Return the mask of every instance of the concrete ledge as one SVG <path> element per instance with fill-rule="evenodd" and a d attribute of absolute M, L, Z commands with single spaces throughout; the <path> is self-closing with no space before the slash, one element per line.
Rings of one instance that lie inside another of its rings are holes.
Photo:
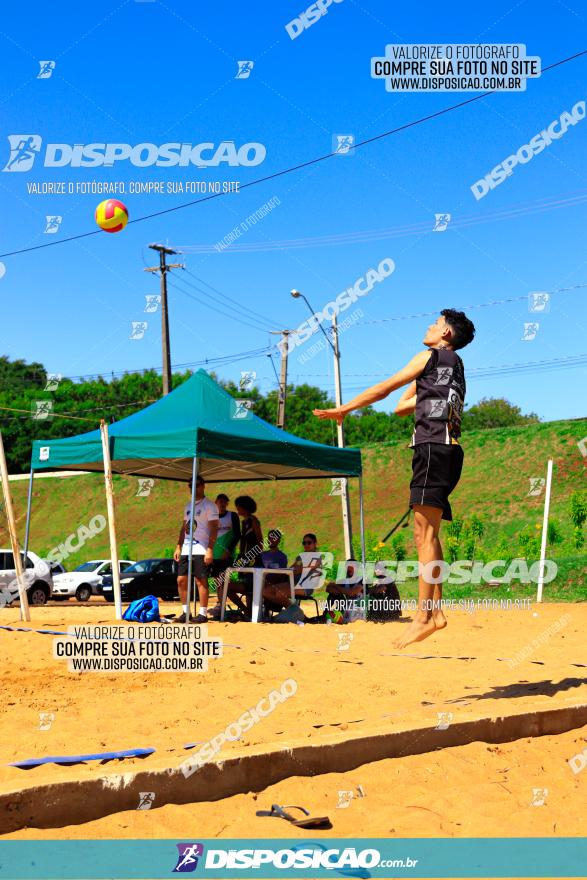
<path fill-rule="evenodd" d="M 203 766 L 186 780 L 179 767 L 106 775 L 98 778 L 66 781 L 13 790 L 0 795 L 0 833 L 8 833 L 25 827 L 50 828 L 83 823 L 126 810 L 136 810 L 141 792 L 156 791 L 156 806 L 220 800 L 241 793 L 261 790 L 291 776 L 312 776 L 333 772 L 347 772 L 367 763 L 463 745 L 476 741 L 495 743 L 509 742 L 522 738 L 558 734 L 584 726 L 587 722 L 587 704 L 568 707 L 457 722 L 442 731 L 431 727 L 417 727 L 393 732 L 359 736 L 342 740 L 331 736 L 330 741 L 314 745 L 297 745 L 287 748 L 254 750 Z"/>

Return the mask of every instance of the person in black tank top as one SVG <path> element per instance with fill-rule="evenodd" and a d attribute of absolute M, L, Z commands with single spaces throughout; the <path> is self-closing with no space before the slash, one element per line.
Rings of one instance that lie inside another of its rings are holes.
<path fill-rule="evenodd" d="M 407 386 L 394 411 L 399 415 L 415 415 L 414 429 L 410 445 L 413 449 L 412 478 L 410 485 L 410 506 L 414 511 L 414 531 L 420 566 L 418 609 L 411 624 L 394 644 L 400 648 L 424 639 L 447 625 L 442 609 L 442 549 L 439 538 L 441 519 L 452 520 L 452 511 L 448 498 L 460 479 L 464 454 L 459 443 L 466 388 L 463 362 L 456 352 L 471 342 L 475 334 L 474 326 L 464 313 L 453 309 L 444 309 L 435 323 L 428 327 L 422 343 L 428 348 L 419 353 L 402 369 L 389 378 L 373 386 L 346 404 L 327 410 L 314 410 L 314 415 L 322 419 L 331 418 L 342 424 L 345 415 L 354 410 L 370 406 L 403 386 Z"/>

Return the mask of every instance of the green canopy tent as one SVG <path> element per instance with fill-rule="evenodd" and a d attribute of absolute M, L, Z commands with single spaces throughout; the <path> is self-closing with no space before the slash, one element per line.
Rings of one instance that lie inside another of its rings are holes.
<path fill-rule="evenodd" d="M 36 471 L 72 470 L 105 472 L 117 617 L 121 612 L 111 473 L 194 482 L 191 504 L 195 504 L 195 476 L 200 473 L 207 482 L 329 478 L 354 476 L 359 477 L 362 560 L 364 564 L 364 530 L 361 451 L 357 449 L 341 449 L 303 439 L 277 428 L 255 415 L 214 381 L 202 368 L 175 390 L 144 409 L 109 426 L 71 437 L 54 440 L 33 441 L 25 538 L 25 554 L 28 549 L 33 480 Z M 188 583 L 191 587 L 191 570 Z"/>

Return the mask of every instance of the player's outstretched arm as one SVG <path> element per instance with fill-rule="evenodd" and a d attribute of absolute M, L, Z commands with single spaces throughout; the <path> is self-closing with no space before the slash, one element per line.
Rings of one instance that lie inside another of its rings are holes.
<path fill-rule="evenodd" d="M 414 381 L 422 374 L 431 355 L 430 349 L 419 353 L 404 367 L 388 379 L 374 385 L 351 400 L 347 403 L 335 408 L 324 410 L 317 409 L 312 412 L 320 419 L 333 418 L 340 424 L 348 413 L 356 409 L 364 408 L 387 397 L 392 392 L 405 385 Z"/>
<path fill-rule="evenodd" d="M 404 416 L 412 414 L 415 412 L 417 399 L 417 388 L 416 383 L 414 380 L 404 391 L 401 396 L 395 409 L 395 414 L 399 416 Z"/>

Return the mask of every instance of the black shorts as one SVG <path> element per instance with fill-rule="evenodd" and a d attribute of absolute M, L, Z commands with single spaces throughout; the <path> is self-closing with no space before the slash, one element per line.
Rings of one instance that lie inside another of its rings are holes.
<path fill-rule="evenodd" d="M 194 554 L 192 557 L 192 576 L 199 578 L 207 578 L 208 576 L 210 566 L 204 563 L 204 554 Z M 187 576 L 188 574 L 189 557 L 181 555 L 178 567 L 178 576 Z"/>
<path fill-rule="evenodd" d="M 412 466 L 413 475 L 410 485 L 410 507 L 417 505 L 426 505 L 443 509 L 442 519 L 452 521 L 452 512 L 448 497 L 458 484 L 461 474 L 464 454 L 461 446 L 456 444 L 447 445 L 435 443 L 424 443 L 414 447 Z"/>
<path fill-rule="evenodd" d="M 212 564 L 210 568 L 210 575 L 216 578 L 221 576 L 225 572 L 226 568 L 233 565 L 233 561 L 231 559 L 227 560 L 219 559 L 215 559 Z"/>

